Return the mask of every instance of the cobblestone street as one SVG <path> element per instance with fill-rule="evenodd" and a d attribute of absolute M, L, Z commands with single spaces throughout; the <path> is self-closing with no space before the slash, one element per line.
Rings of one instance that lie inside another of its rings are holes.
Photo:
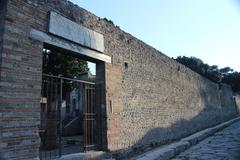
<path fill-rule="evenodd" d="M 171 160 L 240 160 L 240 121 L 239 121 L 221 131 L 216 133 L 212 136 L 207 138 L 198 144 L 190 148 L 184 152 L 183 152 L 173 159 Z"/>

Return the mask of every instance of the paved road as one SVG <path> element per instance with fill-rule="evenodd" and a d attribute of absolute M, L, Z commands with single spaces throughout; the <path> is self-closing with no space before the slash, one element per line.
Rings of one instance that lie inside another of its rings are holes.
<path fill-rule="evenodd" d="M 173 159 L 171 160 L 240 160 L 240 121 L 238 121 L 221 131 L 214 134 L 213 136 L 209 137 L 195 146 L 193 146 Z"/>

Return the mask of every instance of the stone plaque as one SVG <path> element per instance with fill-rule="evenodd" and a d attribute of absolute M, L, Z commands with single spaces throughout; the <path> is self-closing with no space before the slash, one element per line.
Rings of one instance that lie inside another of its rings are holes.
<path fill-rule="evenodd" d="M 81 45 L 95 50 L 100 52 L 104 52 L 104 38 L 102 34 L 98 33 L 80 25 L 66 18 L 55 12 L 51 11 L 50 13 L 49 26 L 48 30 L 49 32 L 50 33 L 66 39 L 72 41 Z"/>
<path fill-rule="evenodd" d="M 50 45 L 63 49 L 68 50 L 72 52 L 77 53 L 84 56 L 97 60 L 103 61 L 107 63 L 111 63 L 111 57 L 107 55 L 100 53 L 99 52 L 82 46 L 74 43 L 68 43 L 70 42 L 66 40 L 44 32 L 38 30 L 32 29 L 30 33 L 30 37 L 37 40 L 41 41 L 49 45 Z"/>

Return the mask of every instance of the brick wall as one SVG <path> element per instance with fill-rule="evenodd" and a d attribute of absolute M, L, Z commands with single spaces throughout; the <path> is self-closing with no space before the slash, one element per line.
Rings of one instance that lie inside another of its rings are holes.
<path fill-rule="evenodd" d="M 29 38 L 29 32 L 31 27 L 39 27 L 35 19 L 37 16 L 41 16 L 41 11 L 36 12 L 34 6 L 24 4 L 20 1 L 16 0 L 17 1 L 8 1 L 5 22 L 5 31 L 3 37 L 3 49 L 1 53 L 2 58 L 1 71 L 0 97 L 1 123 L 1 136 L 2 134 L 1 148 L 0 152 L 2 152 L 0 159 L 18 159 L 33 159 L 38 157 L 39 140 L 38 133 L 38 129 L 40 114 L 40 106 L 39 102 L 40 98 L 42 63 L 42 43 L 33 40 Z"/>
<path fill-rule="evenodd" d="M 6 6 L 6 1 L 0 1 L 0 66 L 1 64 L 1 56 L 2 50 L 3 48 L 2 49 L 3 43 L 3 38 L 4 28 L 5 20 Z M 1 73 L 1 69 L 0 71 Z"/>
<path fill-rule="evenodd" d="M 3 41 L 4 25 L 5 14 L 6 10 L 6 3 L 5 5 L 4 1 L 0 1 L 0 76 L 1 74 L 1 65 L 2 57 Z M 2 134 L 2 127 L 1 123 L 2 117 L 1 107 L 2 107 L 0 104 L 0 160 L 3 154 L 2 149 L 2 147 L 5 145 L 1 142 L 3 141 Z"/>
<path fill-rule="evenodd" d="M 39 114 L 40 110 L 39 102 L 41 85 L 42 43 L 34 40 L 29 37 L 29 33 L 32 28 L 46 32 L 48 17 L 47 19 L 48 11 L 53 10 L 78 23 L 86 27 L 104 35 L 105 45 L 105 54 L 112 57 L 112 64 L 98 64 L 103 67 L 98 70 L 106 81 L 102 82 L 101 89 L 106 91 L 102 95 L 101 108 L 106 108 L 106 113 L 102 113 L 102 121 L 106 121 L 101 132 L 105 138 L 102 140 L 103 148 L 110 151 L 115 151 L 123 155 L 129 152 L 137 152 L 143 150 L 148 147 L 152 147 L 167 143 L 185 136 L 233 117 L 236 115 L 231 97 L 232 92 L 229 87 L 225 87 L 221 90 L 218 89 L 218 85 L 204 78 L 141 41 L 120 29 L 110 22 L 100 18 L 77 6 L 65 0 L 53 0 L 49 1 L 41 0 L 8 0 L 8 11 L 6 17 L 4 41 L 2 54 L 0 103 L 1 101 L 2 137 L 5 139 L 1 143 L 2 158 L 21 159 L 32 159 L 38 157 L 39 140 L 37 126 L 39 123 Z"/>

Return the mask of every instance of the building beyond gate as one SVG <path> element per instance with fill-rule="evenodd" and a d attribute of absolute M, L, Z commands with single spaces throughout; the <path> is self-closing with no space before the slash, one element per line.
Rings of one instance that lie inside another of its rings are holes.
<path fill-rule="evenodd" d="M 85 141 L 85 147 L 95 145 L 92 149 L 115 153 L 120 157 L 131 155 L 150 147 L 155 147 L 176 140 L 200 130 L 222 122 L 237 116 L 236 106 L 231 88 L 223 84 L 220 90 L 218 85 L 206 79 L 127 33 L 123 31 L 106 19 L 102 19 L 75 5 L 65 0 L 0 0 L 0 7 L 0 121 L 0 159 L 39 159 L 42 155 L 41 144 L 45 142 L 42 137 L 45 130 L 44 122 L 52 127 L 54 135 L 49 134 L 44 138 L 55 137 L 51 144 L 48 140 L 48 145 L 63 144 L 64 138 L 58 138 L 57 134 L 63 136 L 61 127 L 63 123 L 59 123 L 64 114 L 70 114 L 74 117 L 79 111 L 67 111 L 62 109 L 64 98 L 60 102 L 62 94 L 60 85 L 65 81 L 71 81 L 75 84 L 75 79 L 66 79 L 66 77 L 54 77 L 42 74 L 42 53 L 44 48 L 48 48 L 96 63 L 96 75 L 94 84 L 89 88 L 75 87 L 69 95 L 75 96 L 78 90 L 84 90 L 85 95 L 89 93 L 94 96 L 84 96 L 94 99 L 95 111 L 82 112 L 83 122 L 92 124 L 97 123 L 93 129 L 98 131 L 97 138 L 89 134 L 91 141 Z M 43 105 L 51 105 L 42 92 L 45 82 L 52 78 L 57 82 L 57 93 L 51 104 L 56 104 L 55 110 L 49 109 Z M 92 132 L 91 128 L 86 127 L 83 131 Z M 53 118 L 44 119 L 44 113 Z M 86 85 L 84 83 L 76 80 L 77 84 Z M 56 154 L 63 152 L 62 147 Z M 84 133 L 80 133 L 79 142 Z M 69 105 L 79 103 L 72 101 Z M 94 119 L 94 123 L 86 121 Z M 57 120 L 54 124 L 49 120 Z"/>

